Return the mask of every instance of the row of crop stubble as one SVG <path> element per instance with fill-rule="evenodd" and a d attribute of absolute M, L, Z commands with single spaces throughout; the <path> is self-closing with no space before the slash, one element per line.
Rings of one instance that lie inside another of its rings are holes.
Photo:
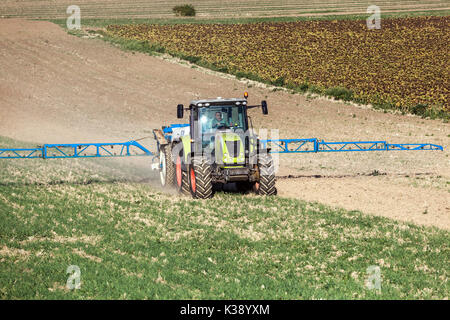
<path fill-rule="evenodd" d="M 111 25 L 106 28 L 110 35 L 141 42 L 155 48 L 222 71 L 295 89 L 309 90 L 363 103 L 369 103 L 382 107 L 392 107 L 405 111 L 417 111 L 421 108 L 437 110 L 448 114 L 450 103 L 450 69 L 448 63 L 450 59 L 450 16 L 437 17 L 427 17 L 383 19 L 379 30 L 368 30 L 365 20 L 322 20 L 276 23 L 232 24 L 124 25 Z"/>
<path fill-rule="evenodd" d="M 105 18 L 160 18 L 171 19 L 175 16 L 171 9 L 178 4 L 193 3 L 197 12 L 197 16 L 202 18 L 213 17 L 217 18 L 230 17 L 264 17 L 306 15 L 319 15 L 329 13 L 341 14 L 346 13 L 356 13 L 365 14 L 369 2 L 364 1 L 344 0 L 339 1 L 321 0 L 317 1 L 303 0 L 200 0 L 193 1 L 175 0 L 75 0 L 0 0 L 0 16 L 11 17 L 21 17 L 51 19 L 67 19 L 66 9 L 71 5 L 77 5 L 81 8 L 82 19 Z M 384 13 L 390 12 L 437 11 L 449 9 L 448 0 L 377 0 L 376 4 L 382 9 Z"/>

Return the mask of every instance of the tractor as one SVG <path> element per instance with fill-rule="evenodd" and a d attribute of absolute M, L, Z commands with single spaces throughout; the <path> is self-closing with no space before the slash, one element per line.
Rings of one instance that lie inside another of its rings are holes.
<path fill-rule="evenodd" d="M 247 105 L 248 93 L 244 93 L 244 98 L 232 98 L 226 99 L 219 97 L 214 99 L 196 100 L 190 102 L 189 107 L 185 108 L 181 103 L 177 107 L 177 118 L 182 119 L 185 111 L 189 111 L 189 124 L 177 124 L 154 130 L 155 137 L 158 143 L 160 177 L 162 186 L 169 188 L 174 187 L 178 192 L 199 199 L 211 198 L 215 190 L 228 183 L 234 183 L 237 189 L 242 192 L 253 192 L 259 195 L 271 196 L 277 193 L 275 185 L 275 169 L 270 149 L 263 145 L 254 131 L 248 115 L 248 109 L 261 108 L 263 114 L 268 115 L 267 101 L 262 101 L 260 105 Z"/>

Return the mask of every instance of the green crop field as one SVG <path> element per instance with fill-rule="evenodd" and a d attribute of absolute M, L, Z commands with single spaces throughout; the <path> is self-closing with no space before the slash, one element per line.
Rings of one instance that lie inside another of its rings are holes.
<path fill-rule="evenodd" d="M 77 299 L 82 298 L 149 299 L 321 299 L 368 298 L 381 299 L 419 298 L 430 299 L 448 298 L 450 291 L 448 263 L 450 255 L 450 237 L 448 231 L 405 224 L 386 219 L 331 208 L 318 204 L 283 198 L 264 198 L 248 195 L 218 193 L 213 199 L 202 201 L 162 193 L 146 183 L 139 182 L 139 175 L 126 166 L 118 167 L 114 161 L 33 160 L 20 161 L 1 160 L 0 166 L 0 299 Z M 381 290 L 368 289 L 365 283 L 368 278 L 367 268 L 371 266 L 379 266 L 381 273 Z M 66 272 L 69 265 L 80 267 L 81 289 L 69 290 L 66 285 L 69 276 Z M 5 138 L 0 138 L 1 146 L 25 145 Z"/>

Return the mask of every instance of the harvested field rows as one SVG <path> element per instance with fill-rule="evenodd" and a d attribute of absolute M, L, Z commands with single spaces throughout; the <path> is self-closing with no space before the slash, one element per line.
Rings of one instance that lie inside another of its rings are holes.
<path fill-rule="evenodd" d="M 80 0 L 75 3 L 71 0 L 52 1 L 48 0 L 35 1 L 29 0 L 22 1 L 4 0 L 0 4 L 0 16 L 11 17 L 28 17 L 50 19 L 67 17 L 66 7 L 75 4 L 81 7 L 83 18 L 162 18 L 173 17 L 172 6 L 186 2 L 185 1 L 175 0 L 162 1 L 126 0 L 122 1 L 114 0 Z M 367 7 L 374 3 L 367 1 L 353 1 L 349 0 L 341 1 L 269 0 L 260 1 L 254 0 L 229 0 L 225 1 L 213 0 L 199 0 L 192 2 L 196 8 L 199 17 L 246 17 L 285 16 L 327 14 L 364 13 Z M 448 2 L 440 0 L 420 1 L 414 0 L 398 1 L 384 0 L 376 3 L 385 12 L 394 12 L 424 10 L 440 10 L 449 8 Z"/>
<path fill-rule="evenodd" d="M 450 59 L 450 17 L 423 17 L 399 19 L 383 19 L 382 30 L 369 30 L 364 20 L 307 21 L 283 23 L 174 25 L 113 25 L 108 27 L 109 34 L 132 40 L 147 41 L 152 45 L 162 46 L 158 49 L 211 66 L 219 70 L 293 88 L 310 89 L 333 96 L 364 103 L 371 103 L 377 106 L 388 106 L 415 113 L 424 111 L 417 108 L 433 107 L 437 112 L 449 111 L 450 103 L 450 69 L 448 63 Z M 339 88 L 348 88 L 351 92 L 344 91 Z"/>

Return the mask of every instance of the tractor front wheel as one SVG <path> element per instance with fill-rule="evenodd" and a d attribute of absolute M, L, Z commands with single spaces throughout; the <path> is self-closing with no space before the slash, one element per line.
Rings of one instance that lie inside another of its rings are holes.
<path fill-rule="evenodd" d="M 163 145 L 165 146 L 161 146 L 160 153 L 160 181 L 162 186 L 168 188 L 168 187 L 172 187 L 174 185 L 175 175 L 175 168 L 174 164 L 172 160 L 171 150 L 171 146 L 169 145 Z"/>
<path fill-rule="evenodd" d="M 200 199 L 207 199 L 212 197 L 213 193 L 212 174 L 211 167 L 206 158 L 202 157 L 194 157 L 192 161 L 192 165 L 189 166 L 189 172 L 188 176 L 191 195 L 195 198 Z"/>

